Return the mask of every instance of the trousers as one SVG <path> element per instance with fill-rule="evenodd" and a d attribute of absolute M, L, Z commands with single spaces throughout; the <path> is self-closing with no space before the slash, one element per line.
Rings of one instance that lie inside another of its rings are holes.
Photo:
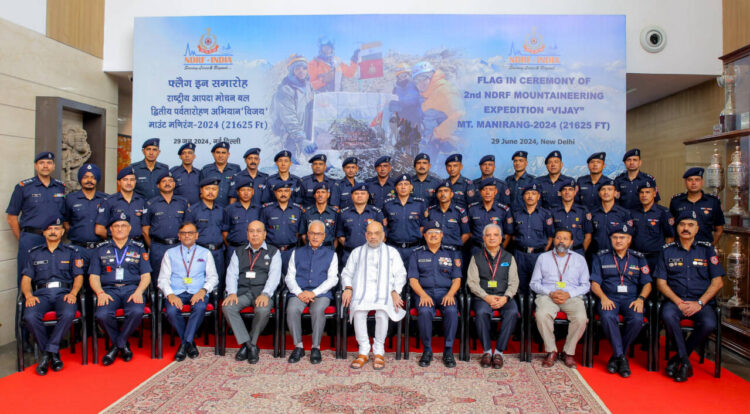
<path fill-rule="evenodd" d="M 564 303 L 559 305 L 553 302 L 551 298 L 547 295 L 540 295 L 535 298 L 536 308 L 536 324 L 544 342 L 545 352 L 557 352 L 554 330 L 554 321 L 559 311 L 565 312 L 569 322 L 568 331 L 565 344 L 563 348 L 563 352 L 568 355 L 574 355 L 576 346 L 585 331 L 588 320 L 583 299 L 579 296 L 570 298 Z"/>
<path fill-rule="evenodd" d="M 325 324 L 325 318 L 324 313 L 330 302 L 329 298 L 320 296 L 315 298 L 314 302 L 309 305 L 309 312 L 312 320 L 312 348 L 320 348 L 320 344 Z M 295 296 L 288 298 L 286 313 L 287 323 L 295 345 L 296 346 L 302 343 L 302 335 L 301 316 L 303 311 L 308 305 Z"/>
<path fill-rule="evenodd" d="M 355 336 L 359 346 L 359 354 L 364 355 L 369 355 L 370 349 L 370 341 L 367 326 L 367 322 L 368 310 L 360 310 L 353 313 L 353 323 L 355 332 Z M 383 310 L 375 310 L 375 333 L 372 346 L 372 350 L 375 355 L 384 355 L 385 351 L 385 341 L 389 325 L 389 315 Z"/>
<path fill-rule="evenodd" d="M 260 334 L 266 326 L 270 318 L 271 309 L 273 308 L 273 301 L 270 297 L 267 306 L 263 307 L 258 307 L 254 305 L 257 296 L 249 291 L 246 293 L 238 296 L 238 303 L 223 307 L 223 312 L 227 321 L 231 326 L 238 344 L 250 342 L 251 345 L 257 345 L 257 341 Z M 249 333 L 240 312 L 248 306 L 254 306 L 254 313 L 251 326 L 251 329 Z"/>

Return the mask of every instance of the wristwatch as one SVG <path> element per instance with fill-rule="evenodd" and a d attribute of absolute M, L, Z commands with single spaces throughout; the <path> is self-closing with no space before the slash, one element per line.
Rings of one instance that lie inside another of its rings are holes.
<path fill-rule="evenodd" d="M 702 308 L 704 305 L 703 301 L 699 299 L 698 301 L 697 299 L 697 302 Z"/>
<path fill-rule="evenodd" d="M 640 299 L 645 302 L 646 299 L 641 295 L 640 295 L 636 298 L 639 299 Z"/>

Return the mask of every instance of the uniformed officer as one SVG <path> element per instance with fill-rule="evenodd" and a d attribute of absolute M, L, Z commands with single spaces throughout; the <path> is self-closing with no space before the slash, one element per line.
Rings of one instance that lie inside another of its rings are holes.
<path fill-rule="evenodd" d="M 125 213 L 130 221 L 130 238 L 138 241 L 142 241 L 142 218 L 146 211 L 146 201 L 140 196 L 134 193 L 134 189 L 136 181 L 134 173 L 131 167 L 126 167 L 118 172 L 117 178 L 120 191 L 111 195 L 100 205 L 97 216 L 95 230 L 96 234 L 103 239 L 108 239 L 107 225 L 113 217 L 121 215 L 121 213 Z"/>
<path fill-rule="evenodd" d="M 413 187 L 412 194 L 414 197 L 423 199 L 427 206 L 433 205 L 437 202 L 435 196 L 436 187 L 442 181 L 438 178 L 430 174 L 430 169 L 431 167 L 429 154 L 424 153 L 418 153 L 414 159 L 414 165 L 415 173 L 411 181 Z"/>
<path fill-rule="evenodd" d="M 275 192 L 274 188 L 281 188 L 278 184 L 288 184 L 287 188 L 291 190 L 290 201 L 299 204 L 300 196 L 301 180 L 297 176 L 290 173 L 292 163 L 291 156 L 291 151 L 283 150 L 275 154 L 274 161 L 277 167 L 277 173 L 270 175 L 267 179 L 265 188 L 261 200 L 263 204 L 276 201 Z"/>
<path fill-rule="evenodd" d="M 439 221 L 442 235 L 441 242 L 443 245 L 453 247 L 457 252 L 461 252 L 463 245 L 471 238 L 471 230 L 467 211 L 454 203 L 453 199 L 454 195 L 449 181 L 443 181 L 438 186 L 436 193 L 438 204 L 429 207 L 425 213 L 425 219 L 424 223 Z"/>
<path fill-rule="evenodd" d="M 107 194 L 96 191 L 96 185 L 100 178 L 100 169 L 94 164 L 88 163 L 81 166 L 78 171 L 78 180 L 81 185 L 81 190 L 72 192 L 65 197 L 63 220 L 71 244 L 76 245 L 84 261 L 83 271 L 87 273 L 91 254 L 101 239 L 95 232 L 95 225 L 99 207 L 107 198 Z"/>
<path fill-rule="evenodd" d="M 462 154 L 452 154 L 446 158 L 445 165 L 446 171 L 448 175 L 447 181 L 449 182 L 453 195 L 453 202 L 459 207 L 466 210 L 471 203 L 475 201 L 476 191 L 473 181 L 461 175 L 462 165 Z"/>
<path fill-rule="evenodd" d="M 169 169 L 175 181 L 175 187 L 174 194 L 184 198 L 192 205 L 196 204 L 200 202 L 200 193 L 199 184 L 201 171 L 192 165 L 196 157 L 195 152 L 196 145 L 192 143 L 186 143 L 179 147 L 178 151 L 178 155 L 182 162 L 181 165 Z"/>
<path fill-rule="evenodd" d="M 239 200 L 224 209 L 224 225 L 222 226 L 224 238 L 229 247 L 226 259 L 228 260 L 233 248 L 246 245 L 247 241 L 247 227 L 249 223 L 256 220 L 260 220 L 260 216 L 262 211 L 261 206 L 252 205 L 253 193 L 253 180 L 247 176 L 238 176 L 234 183 L 239 199 Z"/>
<path fill-rule="evenodd" d="M 157 184 L 160 194 L 150 200 L 146 204 L 147 211 L 144 215 L 142 223 L 145 242 L 150 248 L 149 253 L 154 281 L 158 280 L 160 265 L 167 249 L 179 243 L 178 232 L 188 210 L 188 202 L 183 198 L 173 194 L 175 182 L 170 172 L 166 170 L 158 179 Z"/>
<path fill-rule="evenodd" d="M 392 169 L 390 156 L 382 156 L 376 160 L 374 165 L 376 172 L 376 176 L 370 178 L 365 181 L 370 195 L 370 203 L 376 207 L 382 210 L 385 201 L 395 197 L 395 184 L 390 176 Z"/>
<path fill-rule="evenodd" d="M 142 151 L 144 155 L 144 160 L 130 164 L 136 177 L 135 193 L 142 197 L 143 199 L 148 200 L 158 195 L 157 182 L 157 178 L 163 173 L 169 171 L 169 167 L 165 164 L 157 161 L 160 151 L 160 139 L 156 138 L 151 138 L 144 141 L 142 145 Z"/>
<path fill-rule="evenodd" d="M 345 177 L 336 182 L 337 190 L 340 198 L 339 203 L 339 210 L 342 210 L 353 205 L 351 197 L 351 188 L 357 184 L 356 177 L 359 171 L 358 160 L 356 157 L 346 157 L 342 163 L 342 169 Z"/>
<path fill-rule="evenodd" d="M 293 249 L 297 246 L 301 220 L 304 209 L 298 204 L 290 201 L 292 190 L 292 182 L 288 180 L 284 182 L 277 182 L 272 189 L 275 195 L 277 201 L 264 204 L 261 212 L 260 219 L 266 227 L 267 235 L 267 242 L 281 251 L 282 263 L 282 273 L 286 274 L 289 258 Z"/>
<path fill-rule="evenodd" d="M 667 300 L 662 306 L 661 317 L 666 329 L 677 349 L 677 355 L 669 360 L 666 369 L 667 375 L 679 382 L 685 382 L 693 373 L 689 358 L 692 351 L 699 347 L 717 327 L 714 297 L 718 294 L 723 286 L 722 277 L 724 273 L 715 249 L 709 242 L 695 240 L 699 229 L 698 212 L 685 210 L 677 218 L 676 232 L 679 241 L 665 245 L 660 256 L 654 273 L 657 280 L 657 287 Z M 694 329 L 687 341 L 683 338 L 679 322 L 687 318 L 694 322 Z"/>
<path fill-rule="evenodd" d="M 510 197 L 510 191 L 505 181 L 497 178 L 494 175 L 496 170 L 495 157 L 494 155 L 489 154 L 484 156 L 479 160 L 479 165 L 482 176 L 474 180 L 475 185 L 481 181 L 486 179 L 490 179 L 494 181 L 497 190 L 496 201 L 506 206 L 510 207 L 511 198 Z M 481 201 L 480 197 L 476 197 L 476 203 Z"/>
<path fill-rule="evenodd" d="M 669 210 L 673 216 L 677 216 L 683 211 L 695 211 L 698 218 L 699 226 L 699 230 L 696 236 L 696 240 L 717 244 L 723 232 L 723 226 L 725 222 L 720 200 L 716 196 L 703 193 L 703 177 L 704 169 L 697 167 L 687 169 L 683 176 L 687 191 L 676 195 L 671 199 Z"/>
<path fill-rule="evenodd" d="M 529 154 L 525 151 L 516 151 L 512 156 L 513 167 L 515 172 L 505 178 L 507 184 L 510 192 L 510 207 L 512 211 L 524 208 L 525 204 L 523 200 L 523 193 L 525 189 L 532 185 L 535 181 L 536 177 L 526 172 L 528 164 L 527 155 Z"/>
<path fill-rule="evenodd" d="M 225 247 L 223 241 L 223 233 L 229 231 L 229 224 L 225 219 L 225 208 L 215 203 L 218 192 L 220 181 L 215 178 L 209 178 L 200 182 L 201 197 L 201 201 L 190 206 L 184 218 L 184 222 L 190 222 L 194 224 L 198 233 L 198 237 L 196 243 L 200 246 L 207 249 L 211 252 L 213 259 L 219 278 L 219 284 L 220 288 L 224 286 L 225 260 Z"/>
<path fill-rule="evenodd" d="M 512 212 L 513 218 L 513 234 L 515 250 L 514 256 L 517 262 L 519 278 L 519 290 L 526 295 L 529 291 L 529 285 L 537 258 L 542 253 L 550 249 L 554 232 L 553 218 L 551 212 L 544 208 L 539 206 L 540 194 L 540 187 L 538 183 L 534 183 L 524 189 L 523 198 L 526 207 Z"/>
<path fill-rule="evenodd" d="M 589 156 L 587 160 L 587 164 L 590 174 L 582 176 L 577 179 L 578 191 L 576 197 L 576 201 L 590 211 L 600 203 L 598 192 L 605 165 L 606 152 L 598 152 Z"/>
<path fill-rule="evenodd" d="M 591 219 L 593 227 L 592 242 L 588 251 L 589 255 L 593 260 L 593 255 L 600 250 L 607 249 L 611 249 L 611 243 L 609 237 L 608 230 L 609 226 L 621 226 L 625 224 L 632 227 L 633 225 L 631 211 L 615 203 L 615 199 L 616 189 L 614 181 L 604 176 L 600 181 L 599 196 L 601 200 L 601 204 L 591 211 Z"/>
<path fill-rule="evenodd" d="M 317 183 L 326 183 L 330 194 L 328 202 L 331 206 L 338 207 L 340 203 L 338 191 L 338 187 L 334 185 L 335 180 L 325 175 L 327 164 L 327 156 L 324 154 L 316 154 L 308 160 L 311 165 L 312 174 L 306 176 L 301 178 L 300 197 L 300 203 L 303 207 L 308 208 L 316 203 L 314 194 Z"/>
<path fill-rule="evenodd" d="M 111 365 L 119 354 L 125 362 L 132 360 L 133 355 L 128 343 L 128 339 L 140 324 L 144 311 L 144 295 L 151 281 L 151 268 L 144 244 L 129 237 L 131 220 L 124 211 L 110 218 L 108 225 L 112 238 L 99 244 L 96 251 L 92 257 L 89 269 L 90 275 L 90 285 L 96 296 L 96 305 L 95 318 L 105 330 L 112 341 L 112 346 L 102 358 L 102 364 L 106 366 Z M 115 314 L 118 309 L 123 309 L 124 321 L 119 328 Z"/>
<path fill-rule="evenodd" d="M 451 368 L 456 366 L 452 351 L 453 344 L 458 324 L 458 309 L 455 296 L 461 286 L 461 259 L 456 249 L 441 244 L 443 236 L 442 226 L 439 222 L 430 220 L 424 225 L 424 235 L 427 245 L 416 248 L 410 258 L 408 268 L 408 278 L 412 293 L 412 300 L 418 311 L 418 323 L 421 341 L 424 346 L 424 352 L 419 361 L 419 366 L 426 367 L 430 365 L 432 358 L 431 340 L 432 336 L 432 323 L 436 308 L 442 312 L 445 341 L 443 357 L 443 363 L 446 367 Z"/>
<path fill-rule="evenodd" d="M 396 190 L 396 197 L 385 202 L 383 209 L 383 215 L 385 219 L 387 228 L 387 243 L 397 249 L 403 262 L 407 263 L 413 249 L 419 245 L 422 237 L 422 222 L 426 208 L 424 200 L 410 195 L 413 188 L 409 175 L 404 174 L 395 178 Z"/>
<path fill-rule="evenodd" d="M 322 245 L 335 250 L 338 244 L 336 238 L 336 225 L 338 220 L 339 210 L 334 206 L 330 205 L 328 201 L 330 197 L 331 189 L 333 187 L 332 183 L 322 182 L 316 182 L 314 186 L 314 204 L 305 209 L 302 215 L 301 229 L 306 229 L 312 221 L 318 220 L 324 223 L 326 235 Z M 307 244 L 306 234 L 302 234 L 302 239 Z"/>
<path fill-rule="evenodd" d="M 384 225 L 384 217 L 381 210 L 368 203 L 369 191 L 366 183 L 358 183 L 352 189 L 351 197 L 353 204 L 351 207 L 347 207 L 341 210 L 336 227 L 336 234 L 340 245 L 343 245 L 343 253 L 340 261 L 340 265 L 345 264 L 352 250 L 366 243 L 365 233 L 367 225 L 373 221 L 377 221 Z"/>
<path fill-rule="evenodd" d="M 647 261 L 650 269 L 655 269 L 658 257 L 664 244 L 674 241 L 674 218 L 667 208 L 655 203 L 656 189 L 655 183 L 650 179 L 644 181 L 639 187 L 639 195 L 641 207 L 637 209 L 631 210 L 634 231 L 639 236 L 634 238 L 631 245 L 633 249 L 643 254 Z"/>
<path fill-rule="evenodd" d="M 472 237 L 472 253 L 477 250 L 481 251 L 483 244 L 483 234 L 485 226 L 489 224 L 494 224 L 501 227 L 504 237 L 502 243 L 505 248 L 508 244 L 513 231 L 513 219 L 509 206 L 497 201 L 497 195 L 498 190 L 497 186 L 498 180 L 493 177 L 488 178 L 477 181 L 477 186 L 482 200 L 471 204 L 468 210 L 468 214 Z"/>
<path fill-rule="evenodd" d="M 25 298 L 25 305 L 23 319 L 27 327 L 33 332 L 42 354 L 35 371 L 40 375 L 45 375 L 51 365 L 53 371 L 60 371 L 63 367 L 59 352 L 61 338 L 69 330 L 75 316 L 78 291 L 83 287 L 83 259 L 77 249 L 61 243 L 64 231 L 62 219 L 58 217 L 44 225 L 43 235 L 46 242 L 29 250 L 27 261 L 24 265 L 20 289 Z M 57 322 L 49 336 L 43 321 L 44 315 L 50 311 L 56 312 Z"/>
<path fill-rule="evenodd" d="M 227 206 L 229 202 L 231 184 L 235 175 L 240 172 L 241 168 L 237 164 L 228 162 L 230 145 L 228 142 L 218 142 L 213 146 L 211 151 L 214 159 L 214 163 L 207 164 L 201 170 L 199 181 L 209 178 L 216 178 L 220 180 L 219 191 L 216 201 L 216 203 L 222 206 Z"/>
<path fill-rule="evenodd" d="M 254 193 L 251 202 L 255 205 L 259 207 L 262 205 L 261 200 L 269 175 L 263 172 L 259 171 L 260 157 L 261 148 L 249 148 L 244 154 L 244 158 L 246 165 L 246 169 L 244 169 L 238 173 L 233 177 L 232 186 L 230 193 L 230 204 L 234 203 L 238 198 L 236 184 L 236 180 L 241 176 L 249 177 L 252 180 Z"/>
<path fill-rule="evenodd" d="M 607 249 L 601 250 L 594 256 L 590 276 L 591 292 L 598 297 L 596 309 L 600 317 L 603 331 L 612 346 L 613 353 L 607 365 L 608 373 L 616 373 L 625 378 L 630 376 L 631 372 L 627 358 L 628 349 L 638 336 L 643 326 L 644 303 L 651 291 L 651 272 L 644 255 L 628 248 L 632 239 L 633 229 L 626 224 L 609 227 L 612 250 Z M 619 327 L 619 314 L 624 319 L 622 333 Z"/>
<path fill-rule="evenodd" d="M 650 175 L 640 171 L 641 163 L 641 153 L 639 149 L 635 148 L 626 152 L 623 157 L 623 161 L 627 170 L 620 174 L 614 179 L 616 188 L 618 193 L 618 204 L 630 210 L 638 208 L 640 204 L 638 193 L 638 188 L 645 180 L 649 179 L 655 182 L 654 177 Z M 656 195 L 655 202 L 659 203 L 660 199 L 658 191 L 658 187 L 656 187 Z"/>
<path fill-rule="evenodd" d="M 573 238 L 573 245 L 570 249 L 585 256 L 585 252 L 590 244 L 592 236 L 593 229 L 591 221 L 591 214 L 586 207 L 574 202 L 576 195 L 576 190 L 577 184 L 573 179 L 562 185 L 560 192 L 561 193 L 562 205 L 552 210 L 555 229 L 562 228 L 566 228 L 571 231 Z"/>
<path fill-rule="evenodd" d="M 51 218 L 55 218 L 61 215 L 64 209 L 65 186 L 62 181 L 52 178 L 51 174 L 55 171 L 54 152 L 40 152 L 34 160 L 35 177 L 24 180 L 15 186 L 6 210 L 8 223 L 14 235 L 19 241 L 17 259 L 17 283 L 20 287 L 22 270 L 26 260 L 28 250 L 37 245 L 44 243 L 45 239 L 42 235 L 45 225 Z"/>
<path fill-rule="evenodd" d="M 544 161 L 549 174 L 542 176 L 536 178 L 536 182 L 540 185 L 541 197 L 541 204 L 545 209 L 552 210 L 560 206 L 562 202 L 560 194 L 560 190 L 564 184 L 569 182 L 574 179 L 561 173 L 563 166 L 562 157 L 560 151 L 554 150 L 548 154 Z"/>

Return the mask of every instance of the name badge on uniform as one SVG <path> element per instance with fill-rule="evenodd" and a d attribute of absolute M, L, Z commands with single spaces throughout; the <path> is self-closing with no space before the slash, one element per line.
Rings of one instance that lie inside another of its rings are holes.
<path fill-rule="evenodd" d="M 556 281 L 556 286 L 558 289 L 562 289 L 566 287 L 566 283 L 563 281 L 558 281 L 557 283 Z"/>
<path fill-rule="evenodd" d="M 191 285 L 193 281 L 194 280 L 190 277 L 187 277 L 183 278 L 184 283 L 188 285 Z"/>
<path fill-rule="evenodd" d="M 119 267 L 117 268 L 116 269 L 116 281 L 123 281 L 124 279 L 124 268 Z"/>
<path fill-rule="evenodd" d="M 249 271 L 245 272 L 245 278 L 250 279 L 255 279 L 256 275 L 256 272 L 252 271 Z"/>
<path fill-rule="evenodd" d="M 628 287 L 625 285 L 618 285 L 617 288 L 617 293 L 628 293 Z"/>
<path fill-rule="evenodd" d="M 491 280 L 487 282 L 489 288 L 496 288 L 497 286 L 497 281 Z"/>

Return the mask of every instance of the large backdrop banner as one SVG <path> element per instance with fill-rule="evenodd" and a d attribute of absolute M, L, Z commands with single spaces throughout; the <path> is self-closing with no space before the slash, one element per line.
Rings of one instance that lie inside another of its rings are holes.
<path fill-rule="evenodd" d="M 231 143 L 230 160 L 244 167 L 242 156 L 249 147 L 261 147 L 261 170 L 274 172 L 273 155 L 283 148 L 293 152 L 293 174 L 309 174 L 308 158 L 315 153 L 327 153 L 332 177 L 342 176 L 341 161 L 348 156 L 357 156 L 368 175 L 375 158 L 391 154 L 395 171 L 411 170 L 413 157 L 420 152 L 428 153 L 440 174 L 446 156 L 458 151 L 464 155 L 464 176 L 479 177 L 478 160 L 487 153 L 496 155 L 499 176 L 512 173 L 511 154 L 517 150 L 529 151 L 529 172 L 544 175 L 544 156 L 556 148 L 562 152 L 566 175 L 585 175 L 587 158 L 592 152 L 607 151 L 607 176 L 622 169 L 621 157 L 625 149 L 626 111 L 625 16 L 613 15 L 322 15 L 318 16 L 228 16 L 135 18 L 134 44 L 133 160 L 139 160 L 138 150 L 146 138 L 161 137 L 162 162 L 178 166 L 177 148 L 188 141 L 197 144 L 197 167 L 212 162 L 210 149 L 219 140 Z"/>

